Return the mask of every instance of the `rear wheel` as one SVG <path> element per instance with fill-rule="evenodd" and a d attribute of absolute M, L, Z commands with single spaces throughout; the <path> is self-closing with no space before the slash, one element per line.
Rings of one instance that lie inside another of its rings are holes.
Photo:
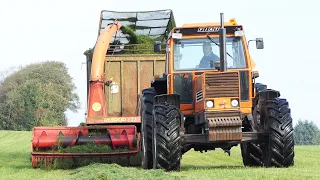
<path fill-rule="evenodd" d="M 153 120 L 152 116 L 153 106 L 153 99 L 155 95 L 155 91 L 154 88 L 147 88 L 142 91 L 141 112 L 141 118 L 142 122 L 141 127 L 141 131 L 142 137 L 141 135 L 142 155 L 142 167 L 145 169 L 151 169 L 153 164 L 152 157 L 152 124 Z"/>
<path fill-rule="evenodd" d="M 244 142 L 240 144 L 243 163 L 246 166 L 263 166 L 263 148 L 261 144 L 262 143 L 254 142 Z M 260 120 L 259 107 L 255 107 L 253 113 L 253 118 L 251 124 L 248 119 L 247 117 L 244 121 L 244 132 L 250 132 L 255 131 L 253 130 L 259 131 L 261 125 L 260 124 Z"/>
<path fill-rule="evenodd" d="M 261 143 L 249 142 L 245 142 L 240 144 L 243 163 L 246 166 L 263 166 L 263 151 L 264 147 Z M 255 130 L 257 131 L 261 130 L 260 116 L 260 112 L 259 108 L 256 103 L 255 105 L 254 103 L 255 107 L 253 111 L 253 118 L 251 124 L 247 118 L 245 121 L 244 128 L 244 132 L 251 132 Z M 255 89 L 257 93 L 258 93 L 268 88 L 265 84 L 257 83 L 255 85 Z"/>
<path fill-rule="evenodd" d="M 176 106 L 164 104 L 155 104 L 154 107 L 153 115 L 155 126 L 153 133 L 154 137 L 153 149 L 154 155 L 154 167 L 163 169 L 167 171 L 180 171 L 181 151 L 181 147 L 180 140 L 181 142 L 180 134 L 180 130 L 181 114 L 179 110 Z"/>
<path fill-rule="evenodd" d="M 265 128 L 269 136 L 265 144 L 264 159 L 264 165 L 268 167 L 270 166 L 281 167 L 288 167 L 294 165 L 294 148 L 293 129 L 292 120 L 288 103 L 285 99 L 277 98 L 272 100 L 266 101 L 262 109 L 261 118 L 262 122 L 265 122 Z"/>
<path fill-rule="evenodd" d="M 241 146 L 240 144 L 241 150 L 242 155 L 243 163 L 245 166 L 263 166 L 262 151 L 262 150 L 259 144 L 254 144 L 256 143 L 247 142 L 249 143 L 242 143 Z"/>

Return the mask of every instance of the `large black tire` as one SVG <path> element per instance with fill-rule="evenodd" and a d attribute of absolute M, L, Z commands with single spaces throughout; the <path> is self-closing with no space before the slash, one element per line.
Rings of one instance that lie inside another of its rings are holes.
<path fill-rule="evenodd" d="M 142 122 L 141 127 L 141 135 L 142 155 L 142 160 L 141 164 L 144 169 L 150 169 L 153 167 L 152 150 L 152 129 L 153 119 L 152 115 L 153 109 L 153 100 L 155 95 L 155 91 L 154 88 L 147 88 L 142 91 L 141 110 L 141 118 Z"/>
<path fill-rule="evenodd" d="M 249 143 L 242 143 L 240 144 L 242 157 L 243 163 L 246 166 L 263 166 L 263 153 L 260 144 L 248 142 Z"/>
<path fill-rule="evenodd" d="M 263 148 L 264 148 L 260 143 L 248 142 L 244 142 L 240 144 L 241 151 L 243 163 L 246 166 L 263 166 Z M 253 115 L 254 120 L 256 121 L 260 121 L 260 116 L 259 118 L 260 113 L 258 107 L 257 109 L 256 104 L 254 104 Z M 265 84 L 260 83 L 256 83 L 255 86 L 256 92 L 259 93 L 259 92 L 264 90 L 268 88 L 267 87 Z M 253 130 L 253 128 L 258 128 L 256 127 L 251 127 L 250 123 L 248 122 L 246 122 L 245 127 L 245 132 L 252 132 Z M 256 123 L 258 126 L 260 122 L 256 122 Z"/>
<path fill-rule="evenodd" d="M 294 148 L 293 129 L 291 113 L 289 107 L 288 103 L 285 99 L 277 98 L 275 99 L 266 101 L 262 108 L 261 115 L 261 119 L 265 125 L 265 129 L 268 133 L 269 137 L 265 144 L 264 157 L 264 165 L 267 167 L 275 166 L 273 167 L 288 167 L 294 165 Z"/>
<path fill-rule="evenodd" d="M 263 166 L 263 154 L 261 145 L 259 143 L 251 142 L 242 142 L 240 145 L 243 163 L 246 166 Z M 246 123 L 244 126 L 244 132 L 252 132 L 253 130 L 253 129 L 249 123 L 248 120 L 249 119 L 245 119 Z M 253 117 L 256 118 L 258 117 Z"/>
<path fill-rule="evenodd" d="M 163 169 L 166 171 L 180 171 L 181 151 L 180 125 L 181 121 L 181 115 L 180 111 L 176 106 L 164 104 L 155 104 L 154 107 L 153 115 L 155 126 L 153 137 L 154 137 L 153 148 L 154 168 L 158 168 Z"/>

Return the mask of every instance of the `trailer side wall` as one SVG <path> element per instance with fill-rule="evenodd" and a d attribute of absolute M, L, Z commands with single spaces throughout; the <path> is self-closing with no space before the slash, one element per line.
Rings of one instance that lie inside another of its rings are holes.
<path fill-rule="evenodd" d="M 150 87 L 150 84 L 154 76 L 163 74 L 165 71 L 165 54 L 132 54 L 128 55 L 112 55 L 114 56 L 107 55 L 105 62 L 105 76 L 106 80 L 112 79 L 112 84 L 105 86 L 105 96 L 106 94 L 108 116 L 112 117 L 125 116 L 136 116 L 137 113 L 136 110 L 138 102 L 138 94 L 140 94 L 144 88 Z"/>

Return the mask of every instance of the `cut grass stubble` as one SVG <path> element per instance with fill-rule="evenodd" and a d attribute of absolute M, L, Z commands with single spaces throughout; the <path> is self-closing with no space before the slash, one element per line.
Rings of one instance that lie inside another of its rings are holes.
<path fill-rule="evenodd" d="M 165 172 L 162 170 L 144 170 L 139 167 L 124 167 L 114 164 L 91 164 L 87 166 L 64 170 L 60 169 L 54 170 L 49 170 L 38 168 L 36 169 L 32 168 L 29 158 L 30 150 L 30 139 L 32 139 L 32 132 L 26 132 L 0 131 L 0 179 L 12 180 L 33 179 L 52 179 L 56 180 L 61 179 L 124 179 L 128 180 L 131 179 L 137 180 L 138 179 L 167 179 L 184 179 L 188 180 L 201 179 L 287 179 L 291 180 L 296 179 L 320 179 L 319 166 L 320 168 L 320 146 L 295 146 L 295 166 L 288 168 L 264 168 L 244 167 L 242 161 L 240 147 L 231 148 L 231 157 L 219 149 L 203 153 L 196 152 L 192 150 L 186 153 L 182 158 L 181 172 Z"/>

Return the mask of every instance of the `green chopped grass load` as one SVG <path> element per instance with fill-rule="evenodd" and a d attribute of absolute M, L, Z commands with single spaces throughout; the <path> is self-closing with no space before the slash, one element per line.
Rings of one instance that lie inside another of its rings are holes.
<path fill-rule="evenodd" d="M 128 35 L 127 39 L 129 40 L 128 45 L 130 45 L 131 44 L 135 46 L 126 46 L 125 49 L 124 53 L 127 54 L 150 54 L 154 53 L 153 51 L 153 47 L 154 39 L 146 35 L 137 35 L 134 30 L 134 29 L 129 26 L 122 26 L 121 29 L 122 33 Z"/>

